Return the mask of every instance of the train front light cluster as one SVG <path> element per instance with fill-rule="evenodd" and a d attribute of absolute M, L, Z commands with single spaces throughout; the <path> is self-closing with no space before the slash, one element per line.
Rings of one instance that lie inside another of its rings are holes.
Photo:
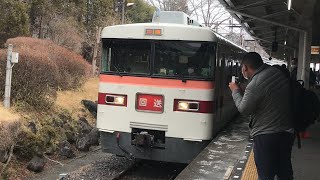
<path fill-rule="evenodd" d="M 110 103 L 118 105 L 124 105 L 125 100 L 125 96 L 121 96 L 107 95 L 106 98 L 106 103 Z"/>
<path fill-rule="evenodd" d="M 214 102 L 212 101 L 204 101 L 192 100 L 174 99 L 174 106 L 173 110 L 176 111 L 186 112 L 203 113 L 213 113 L 214 109 Z"/>
<path fill-rule="evenodd" d="M 178 110 L 185 111 L 198 111 L 199 109 L 199 102 L 193 102 L 183 101 L 179 101 L 178 104 Z"/>
<path fill-rule="evenodd" d="M 103 93 L 99 93 L 98 102 L 100 104 L 104 104 L 118 106 L 127 106 L 127 95 L 115 94 L 109 94 Z"/>

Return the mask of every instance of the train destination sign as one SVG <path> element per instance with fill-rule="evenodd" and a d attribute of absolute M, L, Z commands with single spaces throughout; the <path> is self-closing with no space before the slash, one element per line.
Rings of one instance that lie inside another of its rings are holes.
<path fill-rule="evenodd" d="M 316 54 L 320 54 L 320 46 L 311 46 L 311 54 L 318 55 Z"/>

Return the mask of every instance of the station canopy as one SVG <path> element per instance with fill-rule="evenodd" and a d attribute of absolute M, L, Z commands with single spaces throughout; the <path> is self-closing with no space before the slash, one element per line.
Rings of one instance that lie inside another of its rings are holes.
<path fill-rule="evenodd" d="M 315 24 L 319 23 L 320 17 L 315 17 L 318 11 L 320 11 L 320 1 L 316 0 L 219 0 L 220 2 L 241 25 L 264 49 L 269 55 L 271 51 L 271 56 L 280 59 L 290 58 L 294 56 L 294 51 L 298 52 L 299 46 L 299 38 L 300 32 L 309 31 L 313 28 L 313 32 L 317 28 Z M 276 52 L 272 52 L 272 46 L 277 46 L 272 42 L 277 42 L 278 47 Z M 289 11 L 288 3 L 292 3 Z"/>

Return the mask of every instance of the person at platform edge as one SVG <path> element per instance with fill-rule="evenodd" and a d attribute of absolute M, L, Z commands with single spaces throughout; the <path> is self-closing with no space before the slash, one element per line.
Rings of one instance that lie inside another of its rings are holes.
<path fill-rule="evenodd" d="M 293 173 L 291 161 L 291 154 L 294 137 L 294 131 L 291 120 L 289 97 L 289 89 L 290 87 L 289 80 L 283 72 L 279 68 L 273 67 L 263 63 L 261 56 L 257 53 L 253 52 L 248 52 L 243 58 L 241 64 L 243 77 L 250 81 L 244 91 L 235 83 L 231 82 L 229 84 L 235 104 L 240 113 L 244 115 L 251 115 L 249 126 L 250 130 L 250 134 L 253 139 L 254 144 L 253 148 L 254 154 L 254 158 L 258 173 L 259 179 L 264 180 L 274 180 L 276 175 L 280 180 L 293 180 Z"/>

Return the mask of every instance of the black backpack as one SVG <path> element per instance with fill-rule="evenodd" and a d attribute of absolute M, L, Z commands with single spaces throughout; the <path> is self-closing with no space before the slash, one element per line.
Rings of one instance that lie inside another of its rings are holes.
<path fill-rule="evenodd" d="M 304 88 L 304 84 L 302 80 L 290 80 L 291 88 L 291 101 L 293 117 L 293 124 L 295 132 L 298 142 L 298 148 L 301 148 L 301 143 L 300 132 L 303 132 L 312 124 L 316 121 L 320 114 L 320 103 L 319 99 L 316 94 L 312 91 Z"/>
<path fill-rule="evenodd" d="M 272 67 L 274 67 L 282 71 L 287 78 L 289 79 L 290 83 L 290 90 L 291 100 L 290 104 L 292 105 L 291 108 L 293 120 L 293 125 L 298 142 L 298 148 L 301 148 L 301 143 L 300 132 L 304 132 L 311 124 L 314 124 L 315 120 L 319 117 L 320 113 L 320 101 L 316 94 L 312 91 L 304 88 L 304 82 L 301 80 L 293 80 L 290 76 L 289 71 L 281 66 L 276 65 Z"/>

